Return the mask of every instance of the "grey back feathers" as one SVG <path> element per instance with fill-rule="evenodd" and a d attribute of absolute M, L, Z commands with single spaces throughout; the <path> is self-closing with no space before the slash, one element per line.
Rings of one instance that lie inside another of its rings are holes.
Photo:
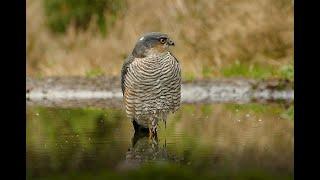
<path fill-rule="evenodd" d="M 160 120 L 166 120 L 167 114 L 170 112 L 174 112 L 180 107 L 181 89 L 181 71 L 179 63 L 169 50 L 162 51 L 162 47 L 166 47 L 174 42 L 166 35 L 161 33 L 149 33 L 139 39 L 131 55 L 128 56 L 123 65 L 121 73 L 121 84 L 126 112 L 129 118 L 134 119 L 140 125 L 145 127 L 156 126 L 154 123 L 156 123 Z M 154 47 L 160 47 L 161 52 L 153 54 L 146 54 L 145 52 Z"/>

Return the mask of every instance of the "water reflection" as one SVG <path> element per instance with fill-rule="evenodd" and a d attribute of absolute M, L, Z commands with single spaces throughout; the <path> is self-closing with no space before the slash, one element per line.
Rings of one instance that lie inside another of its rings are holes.
<path fill-rule="evenodd" d="M 118 176 L 124 175 L 123 170 L 140 169 L 147 165 L 151 167 L 146 173 L 158 168 L 159 164 L 167 164 L 171 167 L 160 171 L 164 174 L 168 171 L 172 171 L 171 165 L 175 165 L 191 173 L 216 174 L 222 172 L 246 172 L 247 170 L 262 171 L 269 175 L 279 174 L 291 177 L 293 169 L 293 121 L 283 105 L 261 105 L 257 104 L 239 105 L 226 104 L 222 105 L 183 105 L 177 113 L 169 117 L 166 128 L 161 123 L 157 137 L 150 138 L 147 132 L 136 132 L 122 110 L 116 109 L 69 109 L 34 107 L 27 107 L 27 171 L 28 177 L 36 178 L 55 177 L 56 175 L 67 176 L 93 172 L 98 173 L 114 173 Z"/>
<path fill-rule="evenodd" d="M 155 160 L 167 160 L 168 158 L 168 154 L 165 145 L 161 146 L 159 146 L 159 141 L 157 136 L 149 136 L 149 133 L 144 131 L 135 131 L 134 135 L 132 139 L 132 145 L 131 147 L 126 154 L 126 161 L 129 163 L 138 163 L 150 161 Z"/>

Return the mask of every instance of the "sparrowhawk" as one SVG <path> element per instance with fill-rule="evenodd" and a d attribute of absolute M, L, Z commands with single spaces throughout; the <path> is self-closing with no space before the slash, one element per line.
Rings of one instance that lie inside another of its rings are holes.
<path fill-rule="evenodd" d="M 174 42 L 166 34 L 158 32 L 150 32 L 140 37 L 131 53 L 124 62 L 121 71 L 121 86 L 123 95 L 123 99 L 127 115 L 131 120 L 135 129 L 142 128 L 149 129 L 149 131 L 152 135 L 156 135 L 158 121 L 162 120 L 166 122 L 167 116 L 170 112 L 174 112 L 178 110 L 180 105 L 181 89 L 181 69 L 178 61 L 169 50 L 169 46 L 174 46 Z"/>

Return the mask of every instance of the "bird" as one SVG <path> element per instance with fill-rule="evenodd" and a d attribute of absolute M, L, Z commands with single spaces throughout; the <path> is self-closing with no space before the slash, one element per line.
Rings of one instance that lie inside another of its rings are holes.
<path fill-rule="evenodd" d="M 123 96 L 123 100 L 127 116 L 131 121 L 135 131 L 140 130 L 147 131 L 151 136 L 155 136 L 157 133 L 158 121 L 165 121 L 165 127 L 168 114 L 176 112 L 180 108 L 181 94 L 181 69 L 180 64 L 176 57 L 172 53 L 170 48 L 175 45 L 174 41 L 165 33 L 157 32 L 148 32 L 139 37 L 132 51 L 124 61 L 121 70 L 121 87 Z"/>

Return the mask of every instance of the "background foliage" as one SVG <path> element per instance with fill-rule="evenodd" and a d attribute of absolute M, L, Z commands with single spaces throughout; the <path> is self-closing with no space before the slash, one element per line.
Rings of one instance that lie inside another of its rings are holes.
<path fill-rule="evenodd" d="M 27 75 L 36 77 L 40 76 L 87 75 L 94 75 L 119 76 L 122 62 L 131 51 L 136 41 L 141 34 L 152 31 L 161 31 L 167 33 L 175 40 L 176 44 L 173 51 L 180 61 L 183 71 L 183 78 L 190 80 L 208 78 L 245 76 L 255 78 L 266 78 L 281 77 L 293 79 L 293 5 L 291 0 L 261 0 L 257 1 L 247 0 L 225 0 L 221 1 L 203 0 L 196 1 L 190 0 L 160 1 L 140 0 L 142 1 L 128 0 L 115 1 L 107 0 L 76 0 L 27 0 Z"/>
<path fill-rule="evenodd" d="M 123 0 L 111 1 L 113 0 L 44 0 L 44 6 L 46 17 L 47 23 L 50 30 L 56 33 L 65 33 L 66 30 L 71 23 L 78 29 L 87 29 L 92 18 L 96 17 L 96 22 L 102 34 L 106 34 L 106 29 L 114 23 L 121 10 L 125 5 Z"/>

